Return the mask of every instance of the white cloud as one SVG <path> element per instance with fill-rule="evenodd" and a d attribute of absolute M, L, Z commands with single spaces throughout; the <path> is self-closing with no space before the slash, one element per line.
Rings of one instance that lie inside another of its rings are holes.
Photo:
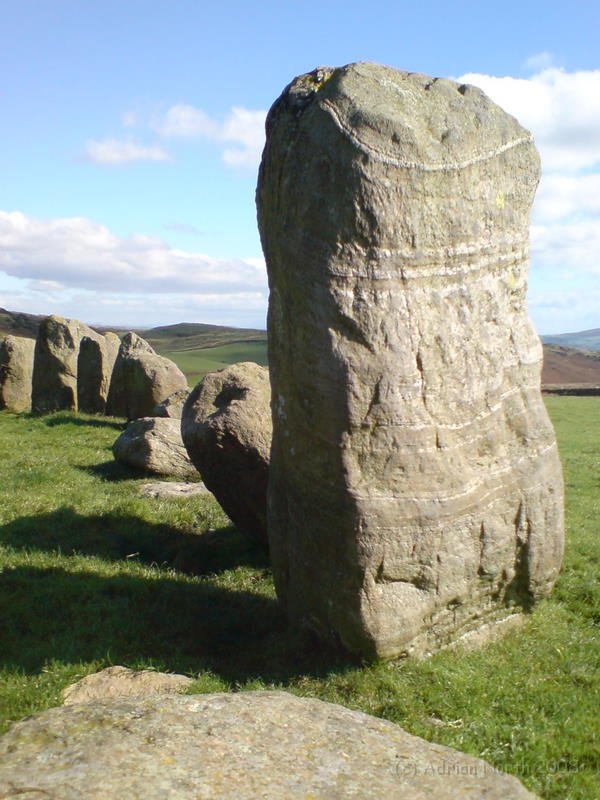
<path fill-rule="evenodd" d="M 600 165 L 600 70 L 570 72 L 550 67 L 528 78 L 496 77 L 475 73 L 465 74 L 458 78 L 459 82 L 476 84 L 493 100 L 515 117 L 527 128 L 532 131 L 542 159 L 542 167 L 545 172 L 574 172 Z"/>
<path fill-rule="evenodd" d="M 30 287 L 37 290 L 51 282 L 53 291 L 77 288 L 119 294 L 189 294 L 216 298 L 227 305 L 235 297 L 257 294 L 266 303 L 266 273 L 263 261 L 254 259 L 223 260 L 170 247 L 160 239 L 148 236 L 117 237 L 106 227 L 84 218 L 71 218 L 40 221 L 18 212 L 0 212 L 0 270 L 12 277 L 31 281 Z"/>
<path fill-rule="evenodd" d="M 104 164 L 121 164 L 138 161 L 162 162 L 171 160 L 170 155 L 159 145 L 146 146 L 132 141 L 120 141 L 116 139 L 106 139 L 102 141 L 88 141 L 85 148 L 86 155 L 91 161 Z"/>
<path fill-rule="evenodd" d="M 161 117 L 155 120 L 152 125 L 155 131 L 165 138 L 206 138 L 222 145 L 222 160 L 227 166 L 255 168 L 259 163 L 265 139 L 264 126 L 267 112 L 262 110 L 251 110 L 240 107 L 233 107 L 223 121 L 215 120 L 202 110 L 189 105 L 182 104 L 173 106 Z"/>
<path fill-rule="evenodd" d="M 124 127 L 129 129 L 134 128 L 137 124 L 137 116 L 135 112 L 131 111 L 127 111 L 122 114 L 121 118 L 121 122 Z"/>
<path fill-rule="evenodd" d="M 528 69 L 537 72 L 547 69 L 553 66 L 555 61 L 554 56 L 550 51 L 543 51 L 538 53 L 534 54 L 527 58 L 524 65 Z"/>

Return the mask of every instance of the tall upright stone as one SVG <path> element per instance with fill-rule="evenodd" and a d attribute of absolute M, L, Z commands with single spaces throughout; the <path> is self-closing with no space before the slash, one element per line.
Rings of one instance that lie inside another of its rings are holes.
<path fill-rule="evenodd" d="M 37 413 L 49 412 L 59 410 L 77 410 L 77 374 L 79 347 L 84 335 L 95 339 L 100 335 L 83 323 L 53 315 L 44 319 L 40 324 L 35 347 L 32 383 L 32 410 Z"/>
<path fill-rule="evenodd" d="M 106 405 L 112 372 L 117 355 L 120 342 L 118 335 L 110 332 L 104 335 L 84 336 L 81 340 L 78 357 L 78 379 L 77 383 L 78 405 L 79 410 L 91 413 L 105 413 Z"/>
<path fill-rule="evenodd" d="M 277 592 L 291 619 L 370 658 L 426 653 L 511 617 L 550 591 L 560 568 L 563 545 L 563 487 L 555 437 L 540 395 L 541 345 L 528 319 L 525 303 L 529 214 L 539 175 L 539 159 L 530 134 L 475 87 L 359 62 L 337 69 L 322 68 L 294 79 L 271 108 L 257 194 L 259 224 L 270 284 L 268 327 L 274 434 L 269 475 L 268 530 Z"/>
<path fill-rule="evenodd" d="M 26 412 L 31 410 L 32 375 L 35 340 L 11 335 L 0 338 L 0 410 L 8 410 L 16 412 Z"/>
<path fill-rule="evenodd" d="M 129 332 L 123 337 L 112 374 L 106 409 L 107 414 L 124 417 L 130 420 L 152 416 L 155 407 L 176 391 L 187 389 L 187 379 L 174 362 L 167 358 L 157 354 L 148 342 L 133 332 Z"/>

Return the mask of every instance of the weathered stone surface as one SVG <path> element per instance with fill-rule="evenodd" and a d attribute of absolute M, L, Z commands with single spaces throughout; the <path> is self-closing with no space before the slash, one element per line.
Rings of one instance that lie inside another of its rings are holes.
<path fill-rule="evenodd" d="M 181 419 L 184 405 L 190 393 L 189 387 L 175 392 L 160 403 L 155 406 L 153 416 L 162 417 L 166 417 L 176 419 Z"/>
<path fill-rule="evenodd" d="M 268 321 L 274 428 L 269 483 L 269 535 L 277 592 L 291 619 L 370 657 L 426 653 L 530 605 L 550 591 L 560 568 L 563 545 L 563 488 L 555 438 L 540 395 L 541 345 L 527 317 L 525 302 L 529 213 L 539 174 L 539 161 L 530 134 L 475 87 L 359 62 L 339 69 L 324 68 L 293 80 L 270 111 L 257 193 L 259 224 L 271 288 Z"/>
<path fill-rule="evenodd" d="M 318 700 L 295 697 L 282 692 L 243 692 L 186 696 L 170 695 L 59 707 L 17 723 L 0 739 L 0 796 L 31 799 L 44 795 L 67 800 L 164 800 L 237 800 L 340 799 L 457 800 L 536 800 L 517 779 L 494 769 L 487 762 L 411 735 L 390 722 Z"/>
<path fill-rule="evenodd" d="M 184 691 L 194 680 L 184 675 L 158 672 L 147 670 L 137 671 L 121 666 L 111 666 L 96 673 L 88 675 L 65 689 L 63 693 L 63 701 L 65 705 L 70 705 L 99 700 L 109 700 L 119 697 L 146 696 L 156 694 Z"/>
<path fill-rule="evenodd" d="M 107 414 L 124 417 L 130 420 L 152 416 L 155 406 L 177 391 L 187 389 L 187 381 L 184 375 L 172 361 L 155 353 L 152 347 L 143 339 L 133 332 L 129 332 L 123 338 L 112 374 L 107 405 Z"/>
<path fill-rule="evenodd" d="M 0 339 L 0 410 L 4 409 L 16 412 L 27 412 L 31 410 L 32 375 L 35 340 L 27 338 L 8 335 Z"/>
<path fill-rule="evenodd" d="M 112 372 L 118 351 L 120 341 L 118 336 L 112 332 L 104 335 L 83 336 L 80 343 L 78 358 L 77 374 L 77 385 L 78 409 L 90 413 L 105 413 L 106 405 Z"/>
<path fill-rule="evenodd" d="M 37 413 L 42 413 L 65 409 L 74 411 L 78 409 L 77 400 L 78 356 L 81 339 L 85 336 L 96 340 L 100 335 L 83 323 L 53 315 L 43 320 L 40 324 L 35 346 L 32 382 L 32 410 Z"/>
<path fill-rule="evenodd" d="M 187 498 L 202 495 L 211 494 L 201 481 L 188 482 L 161 481 L 143 484 L 139 488 L 140 494 L 146 496 L 158 499 L 167 498 Z"/>
<path fill-rule="evenodd" d="M 195 477 L 197 473 L 182 442 L 179 421 L 167 418 L 147 417 L 131 421 L 114 443 L 112 449 L 114 458 L 118 461 L 138 469 L 158 474 L 184 478 Z"/>
<path fill-rule="evenodd" d="M 262 541 L 267 542 L 266 523 L 266 498 L 272 428 L 270 409 L 270 387 L 268 369 L 251 362 L 241 362 L 219 371 L 208 373 L 192 391 L 184 407 L 181 423 L 181 431 L 184 444 L 205 485 L 213 493 L 225 512 L 240 530 Z"/>

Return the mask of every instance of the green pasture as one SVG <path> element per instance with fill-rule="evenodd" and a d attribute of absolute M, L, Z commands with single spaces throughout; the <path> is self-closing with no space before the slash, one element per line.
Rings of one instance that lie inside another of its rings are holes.
<path fill-rule="evenodd" d="M 264 366 L 267 366 L 267 344 L 265 339 L 264 341 L 240 341 L 219 346 L 186 350 L 160 350 L 160 353 L 175 362 L 179 368 L 183 371 L 192 387 L 208 372 L 219 370 L 233 363 L 244 361 L 252 361 Z"/>
<path fill-rule="evenodd" d="M 195 679 L 191 692 L 240 691 L 274 687 L 343 704 L 394 721 L 416 735 L 480 756 L 520 778 L 532 791 L 547 800 L 593 800 L 600 795 L 600 398 L 551 397 L 546 401 L 557 431 L 565 473 L 567 541 L 563 572 L 551 596 L 536 607 L 524 628 L 478 651 L 449 650 L 424 661 L 366 664 L 289 630 L 275 600 L 267 553 L 238 534 L 212 498 L 158 500 L 138 495 L 144 476 L 115 464 L 109 448 L 121 429 L 121 420 L 62 413 L 38 418 L 1 412 L 0 427 L 0 731 L 19 718 L 60 703 L 61 690 L 79 677 L 113 664 L 186 673 Z M 213 365 L 196 360 L 197 374 Z"/>

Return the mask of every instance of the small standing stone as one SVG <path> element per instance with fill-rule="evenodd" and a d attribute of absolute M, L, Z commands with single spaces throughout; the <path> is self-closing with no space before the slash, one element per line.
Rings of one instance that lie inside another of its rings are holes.
<path fill-rule="evenodd" d="M 53 315 L 43 320 L 40 324 L 35 347 L 32 386 L 32 410 L 37 413 L 42 413 L 60 410 L 77 411 L 78 354 L 82 337 L 98 338 L 99 334 L 83 323 Z"/>
<path fill-rule="evenodd" d="M 130 331 L 123 338 L 113 370 L 108 397 L 106 413 L 113 416 L 124 417 L 130 420 L 152 416 L 156 406 L 176 391 L 187 389 L 187 380 L 174 362 L 157 354 L 147 341 Z"/>
<path fill-rule="evenodd" d="M 27 412 L 31 410 L 32 377 L 35 340 L 27 338 L 8 335 L 0 339 L 0 410 L 4 409 L 16 412 Z"/>

